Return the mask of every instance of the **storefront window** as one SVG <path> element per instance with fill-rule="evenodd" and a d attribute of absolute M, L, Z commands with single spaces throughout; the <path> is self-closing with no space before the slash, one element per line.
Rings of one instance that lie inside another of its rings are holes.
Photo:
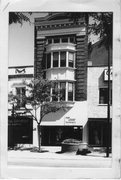
<path fill-rule="evenodd" d="M 66 67 L 66 52 L 60 52 L 60 67 Z"/>
<path fill-rule="evenodd" d="M 53 67 L 58 67 L 59 63 L 59 53 L 57 52 L 53 52 Z"/>
<path fill-rule="evenodd" d="M 73 83 L 68 83 L 68 99 L 69 101 L 73 101 Z"/>

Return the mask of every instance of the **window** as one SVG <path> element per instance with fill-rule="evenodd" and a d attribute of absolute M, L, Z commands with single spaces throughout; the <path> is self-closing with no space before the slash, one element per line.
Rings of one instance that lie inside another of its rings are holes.
<path fill-rule="evenodd" d="M 51 44 L 52 43 L 52 39 L 48 39 L 48 44 Z"/>
<path fill-rule="evenodd" d="M 66 52 L 60 52 L 60 67 L 66 67 Z"/>
<path fill-rule="evenodd" d="M 59 53 L 57 52 L 53 52 L 53 67 L 58 67 L 59 63 Z"/>
<path fill-rule="evenodd" d="M 16 94 L 18 98 L 17 105 L 17 106 L 21 107 L 25 107 L 25 103 L 23 99 L 25 95 L 26 89 L 25 91 L 25 87 L 16 87 Z"/>
<path fill-rule="evenodd" d="M 63 37 L 62 39 L 62 43 L 68 43 L 68 37 Z"/>
<path fill-rule="evenodd" d="M 70 43 L 75 43 L 75 38 L 74 37 L 70 37 Z"/>
<path fill-rule="evenodd" d="M 56 83 L 52 89 L 52 101 L 58 101 L 58 84 Z"/>
<path fill-rule="evenodd" d="M 60 43 L 60 38 L 54 38 L 54 43 Z"/>
<path fill-rule="evenodd" d="M 64 51 L 57 51 L 59 52 L 54 51 L 56 52 L 47 53 L 46 58 L 43 58 L 42 64 L 42 68 L 45 69 L 56 67 L 69 67 L 74 68 L 74 58 L 75 60 L 74 52 L 69 52 L 62 50 Z M 68 60 L 67 58 L 68 56 Z"/>
<path fill-rule="evenodd" d="M 74 67 L 74 53 L 70 52 L 69 53 L 68 66 L 70 67 Z"/>
<path fill-rule="evenodd" d="M 108 88 L 100 88 L 99 91 L 99 104 L 108 104 Z M 112 105 L 112 89 L 111 92 L 110 102 Z"/>
<path fill-rule="evenodd" d="M 73 101 L 73 83 L 68 83 L 68 99 L 69 101 Z"/>
<path fill-rule="evenodd" d="M 60 89 L 61 93 L 60 91 L 61 95 L 60 100 L 61 100 L 65 101 L 66 97 L 65 99 L 66 95 L 66 82 L 61 82 L 60 85 Z"/>
<path fill-rule="evenodd" d="M 51 66 L 51 53 L 47 54 L 47 68 L 50 68 Z"/>

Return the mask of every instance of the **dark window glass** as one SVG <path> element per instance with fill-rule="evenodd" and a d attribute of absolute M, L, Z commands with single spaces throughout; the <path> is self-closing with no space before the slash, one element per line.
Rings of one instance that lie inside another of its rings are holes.
<path fill-rule="evenodd" d="M 52 101 L 58 101 L 58 84 L 56 83 L 52 89 Z"/>
<path fill-rule="evenodd" d="M 59 53 L 57 52 L 53 52 L 53 67 L 58 67 L 59 55 Z"/>
<path fill-rule="evenodd" d="M 65 82 L 61 82 L 60 85 L 60 100 L 61 100 L 65 101 L 66 91 L 66 83 Z"/>
<path fill-rule="evenodd" d="M 68 99 L 69 101 L 73 101 L 73 83 L 68 83 Z"/>
<path fill-rule="evenodd" d="M 52 39 L 48 39 L 48 44 L 51 44 L 52 43 Z"/>
<path fill-rule="evenodd" d="M 66 52 L 60 52 L 60 67 L 66 67 Z"/>
<path fill-rule="evenodd" d="M 68 38 L 67 37 L 63 37 L 65 38 L 62 38 L 62 43 L 67 43 L 68 42 Z"/>
<path fill-rule="evenodd" d="M 70 41 L 71 43 L 75 43 L 75 38 L 74 37 L 70 37 Z"/>
<path fill-rule="evenodd" d="M 47 68 L 50 68 L 51 66 L 51 53 L 47 54 Z"/>
<path fill-rule="evenodd" d="M 58 38 L 54 38 L 54 43 L 60 43 L 60 39 Z"/>
<path fill-rule="evenodd" d="M 20 107 L 25 107 L 25 99 L 24 101 L 25 92 L 25 90 L 26 92 L 25 87 L 17 87 L 16 90 L 17 100 L 18 98 L 17 102 L 17 106 Z"/>
<path fill-rule="evenodd" d="M 69 67 L 74 67 L 74 53 L 70 52 L 69 53 L 69 58 L 68 63 Z"/>
<path fill-rule="evenodd" d="M 108 104 L 108 88 L 100 88 L 99 91 L 99 104 Z M 110 103 L 112 104 L 112 91 L 111 89 Z"/>

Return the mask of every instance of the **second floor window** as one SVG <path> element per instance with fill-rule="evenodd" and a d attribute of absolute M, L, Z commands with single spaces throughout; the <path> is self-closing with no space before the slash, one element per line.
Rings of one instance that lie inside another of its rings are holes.
<path fill-rule="evenodd" d="M 73 101 L 73 83 L 68 83 L 68 99 L 69 101 Z"/>
<path fill-rule="evenodd" d="M 25 107 L 25 103 L 23 98 L 24 98 L 26 91 L 25 87 L 16 87 L 16 94 L 18 98 L 17 106 L 21 107 Z"/>
<path fill-rule="evenodd" d="M 108 88 L 100 88 L 99 91 L 99 104 L 108 104 Z M 111 93 L 110 98 L 110 102 L 112 105 L 112 90 L 110 91 Z"/>
<path fill-rule="evenodd" d="M 60 100 L 61 100 L 65 101 L 66 97 L 66 83 L 65 82 L 61 82 L 60 85 L 60 91 L 61 95 Z"/>

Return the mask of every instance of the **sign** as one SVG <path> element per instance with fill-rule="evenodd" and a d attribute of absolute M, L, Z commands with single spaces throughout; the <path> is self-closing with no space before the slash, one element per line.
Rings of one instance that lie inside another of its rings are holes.
<path fill-rule="evenodd" d="M 76 123 L 76 119 L 75 118 L 65 117 L 65 125 L 75 125 Z"/>
<path fill-rule="evenodd" d="M 104 81 L 108 81 L 108 69 L 105 69 L 104 72 Z M 112 80 L 112 75 L 113 73 L 112 68 L 110 68 L 110 80 Z"/>

